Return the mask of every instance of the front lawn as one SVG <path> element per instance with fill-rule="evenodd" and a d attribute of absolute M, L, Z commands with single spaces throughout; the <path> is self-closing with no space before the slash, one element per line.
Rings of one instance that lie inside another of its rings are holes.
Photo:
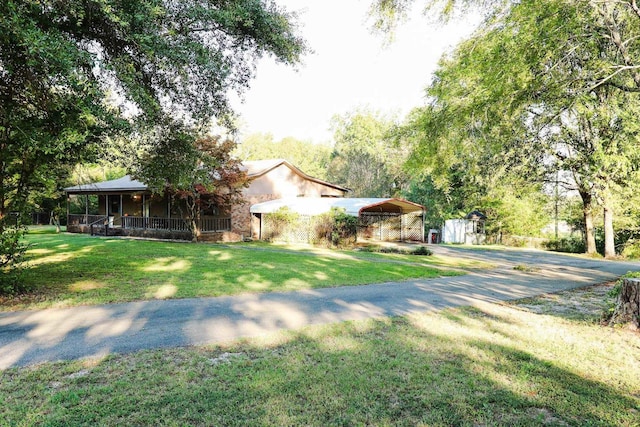
<path fill-rule="evenodd" d="M 23 274 L 23 283 L 30 289 L 25 294 L 0 298 L 0 310 L 107 303 L 149 299 L 222 296 L 250 292 L 286 291 L 346 285 L 356 285 L 460 274 L 454 271 L 436 268 L 430 263 L 443 263 L 442 259 L 405 255 L 389 257 L 359 257 L 355 252 L 339 251 L 298 251 L 247 244 L 233 245 L 200 244 L 93 237 L 75 234 L 49 234 L 40 229 L 26 236 L 30 247 L 27 253 L 27 267 Z M 463 261 L 452 264 L 458 267 L 466 265 Z"/>
<path fill-rule="evenodd" d="M 543 305 L 531 299 L 513 304 L 487 304 L 389 319 L 349 322 L 271 335 L 262 339 L 217 346 L 149 351 L 110 356 L 105 359 L 55 363 L 0 371 L 0 425 L 93 426 L 97 425 L 176 426 L 196 425 L 245 426 L 301 425 L 318 426 L 372 425 L 381 426 L 640 426 L 640 364 L 637 333 L 600 326 L 597 321 L 607 294 L 607 289 L 600 292 L 583 292 L 582 297 L 596 296 L 603 303 L 586 317 L 565 316 L 567 307 L 576 305 L 576 290 L 545 297 Z M 544 315 L 530 308 L 544 306 Z M 553 304 L 568 299 L 554 311 Z M 593 305 L 580 303 L 584 310 Z"/>

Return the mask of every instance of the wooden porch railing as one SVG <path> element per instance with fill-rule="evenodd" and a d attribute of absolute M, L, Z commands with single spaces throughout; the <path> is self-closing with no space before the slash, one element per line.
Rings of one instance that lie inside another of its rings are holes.
<path fill-rule="evenodd" d="M 206 218 L 200 220 L 200 231 L 210 231 L 214 232 L 221 231 L 231 231 L 231 218 Z"/>
<path fill-rule="evenodd" d="M 109 217 L 102 215 L 94 215 L 68 214 L 68 225 L 85 226 L 90 226 L 93 230 L 93 225 L 109 227 L 120 227 L 126 229 L 151 229 L 173 231 L 189 231 L 190 227 L 190 220 L 181 218 L 142 217 L 134 216 L 125 216 L 119 217 L 116 221 L 109 223 Z M 199 229 L 204 232 L 231 231 L 231 218 L 206 218 L 200 220 Z"/>
<path fill-rule="evenodd" d="M 180 218 L 143 217 L 123 216 L 121 218 L 122 228 L 129 229 L 153 229 L 173 231 L 189 231 L 189 220 Z"/>
<path fill-rule="evenodd" d="M 129 229 L 153 229 L 175 231 L 189 231 L 190 227 L 190 220 L 179 218 L 138 217 L 130 216 L 121 216 L 122 228 Z M 231 231 L 231 218 L 208 218 L 200 220 L 199 227 L 201 231 Z"/>
<path fill-rule="evenodd" d="M 101 220 L 106 218 L 106 215 L 96 215 L 74 214 L 69 214 L 67 218 L 67 225 L 89 225 L 93 223 L 99 222 Z"/>

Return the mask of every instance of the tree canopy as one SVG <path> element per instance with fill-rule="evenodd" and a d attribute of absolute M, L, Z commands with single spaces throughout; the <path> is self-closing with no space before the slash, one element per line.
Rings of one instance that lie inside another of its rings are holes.
<path fill-rule="evenodd" d="M 192 238 L 196 241 L 199 233 L 198 222 L 202 210 L 212 206 L 226 208 L 242 200 L 242 190 L 247 186 L 249 181 L 246 172 L 242 170 L 240 161 L 231 156 L 237 144 L 233 141 L 219 136 L 201 135 L 196 129 L 192 129 L 178 123 L 172 123 L 166 126 L 158 126 L 155 133 L 151 134 L 152 143 L 147 146 L 152 148 L 143 155 L 133 175 L 147 184 L 150 190 L 156 193 L 168 192 L 172 197 L 183 201 L 186 209 L 184 213 L 191 221 Z"/>
<path fill-rule="evenodd" d="M 152 0 L 136 2 L 83 0 L 63 1 L 56 0 L 22 1 L 7 0 L 0 4 L 0 219 L 10 210 L 19 210 L 30 190 L 35 187 L 50 165 L 70 164 L 96 152 L 87 148 L 95 145 L 107 134 L 114 134 L 134 123 L 159 123 L 164 115 L 191 121 L 207 121 L 214 118 L 228 125 L 232 114 L 228 98 L 231 91 L 242 92 L 253 75 L 256 60 L 266 53 L 287 64 L 296 64 L 307 48 L 296 32 L 293 16 L 267 0 L 222 1 L 218 0 L 169 2 L 165 0 Z"/>
<path fill-rule="evenodd" d="M 292 137 L 286 137 L 278 141 L 274 140 L 273 136 L 269 134 L 255 133 L 242 138 L 237 148 L 234 153 L 242 160 L 259 160 L 280 158 L 285 159 L 311 176 L 321 179 L 326 179 L 328 164 L 330 160 L 331 148 L 329 144 L 319 144 L 308 141 L 299 140 Z"/>
<path fill-rule="evenodd" d="M 406 156 L 406 151 L 393 145 L 390 140 L 390 133 L 395 124 L 394 120 L 378 112 L 365 109 L 360 109 L 341 116 L 335 116 L 332 121 L 335 144 L 328 170 L 328 180 L 351 189 L 352 197 L 391 197 L 400 193 L 406 184 L 407 179 L 404 173 L 403 166 Z"/>
<path fill-rule="evenodd" d="M 482 186 L 487 194 L 508 182 L 517 183 L 524 178 L 532 184 L 554 181 L 562 170 L 562 182 L 582 196 L 588 238 L 593 235 L 593 206 L 596 202 L 604 209 L 605 255 L 614 256 L 613 197 L 624 187 L 632 184 L 640 162 L 636 120 L 638 99 L 634 92 L 632 70 L 612 76 L 609 71 L 620 58 L 620 50 L 603 31 L 605 19 L 595 3 L 557 0 L 545 2 L 523 1 L 512 4 L 504 11 L 487 20 L 481 29 L 442 61 L 428 92 L 431 103 L 414 113 L 403 136 L 415 145 L 411 163 L 417 171 L 430 174 L 437 187 L 446 192 L 455 177 L 455 170 L 464 171 L 468 185 Z M 587 239 L 587 251 L 595 252 L 595 240 Z"/>

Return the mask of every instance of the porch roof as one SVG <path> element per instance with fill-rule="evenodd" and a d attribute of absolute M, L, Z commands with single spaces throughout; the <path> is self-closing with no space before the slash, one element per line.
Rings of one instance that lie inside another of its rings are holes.
<path fill-rule="evenodd" d="M 143 183 L 133 179 L 128 175 L 118 179 L 94 183 L 82 184 L 65 188 L 64 191 L 70 194 L 91 194 L 102 193 L 125 192 L 143 192 L 148 190 L 148 187 Z"/>
<path fill-rule="evenodd" d="M 287 207 L 292 211 L 302 215 L 315 215 L 330 211 L 332 207 L 344 209 L 347 214 L 353 216 L 359 216 L 361 212 L 388 212 L 399 207 L 402 213 L 416 212 L 425 210 L 424 206 L 403 199 L 391 198 L 329 198 L 307 197 L 293 197 L 278 199 L 252 205 L 250 209 L 251 213 L 267 214 L 276 212 L 280 208 Z"/>

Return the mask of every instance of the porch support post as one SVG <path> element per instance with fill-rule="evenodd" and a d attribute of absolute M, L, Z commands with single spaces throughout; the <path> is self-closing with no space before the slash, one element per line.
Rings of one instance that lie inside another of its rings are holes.
<path fill-rule="evenodd" d="M 70 196 L 67 192 L 66 195 L 66 204 L 67 222 L 67 228 L 69 224 L 70 206 Z"/>
<path fill-rule="evenodd" d="M 421 234 L 422 242 L 425 242 L 425 231 L 426 213 L 424 209 L 422 211 L 422 221 Z M 426 243 L 431 243 L 429 242 L 428 242 Z"/>
<path fill-rule="evenodd" d="M 121 192 L 120 196 L 119 213 L 120 217 L 124 216 L 123 215 L 123 195 Z"/>
<path fill-rule="evenodd" d="M 146 196 L 143 192 L 142 195 L 142 223 L 143 229 L 147 229 L 147 224 L 148 212 L 146 206 Z"/>
<path fill-rule="evenodd" d="M 89 203 L 89 195 L 87 194 L 85 194 L 85 224 L 89 225 L 88 221 Z"/>

